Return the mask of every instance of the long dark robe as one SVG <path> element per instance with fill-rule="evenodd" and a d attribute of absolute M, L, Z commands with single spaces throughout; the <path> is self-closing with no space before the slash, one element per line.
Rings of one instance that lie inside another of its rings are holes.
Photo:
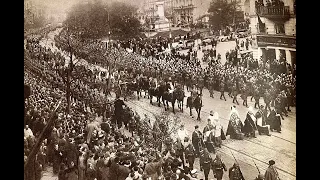
<path fill-rule="evenodd" d="M 273 130 L 281 131 L 281 121 L 280 116 L 276 116 L 276 112 L 273 110 L 272 110 L 269 115 L 266 122 L 269 126 L 270 124 L 270 129 Z"/>
<path fill-rule="evenodd" d="M 277 171 L 274 167 L 270 166 L 269 166 L 265 173 L 265 180 L 278 180 L 278 173 Z"/>
<path fill-rule="evenodd" d="M 230 135 L 230 138 L 233 139 L 243 139 L 243 135 L 241 131 L 243 127 L 243 125 L 241 121 L 239 119 L 237 124 L 237 122 L 236 122 L 238 118 L 238 117 L 235 113 L 233 114 L 232 114 L 230 119 L 229 122 L 226 134 L 226 136 Z"/>
<path fill-rule="evenodd" d="M 257 128 L 254 121 L 252 119 L 249 113 L 247 113 L 246 120 L 245 118 L 244 125 L 242 131 L 244 133 L 251 133 L 255 131 L 256 129 L 257 131 Z"/>

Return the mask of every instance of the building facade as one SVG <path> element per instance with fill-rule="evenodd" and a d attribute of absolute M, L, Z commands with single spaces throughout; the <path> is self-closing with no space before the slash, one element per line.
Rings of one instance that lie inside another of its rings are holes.
<path fill-rule="evenodd" d="M 254 0 L 246 0 L 250 2 L 245 4 L 249 5 L 250 13 L 250 28 L 253 38 L 253 54 L 254 58 L 264 62 L 268 61 L 281 60 L 285 61 L 291 65 L 296 64 L 296 19 L 295 4 L 295 0 L 285 0 L 271 1 L 275 4 L 270 4 L 263 0 L 258 1 Z"/>
<path fill-rule="evenodd" d="M 42 19 L 46 20 L 46 8 L 42 5 L 35 4 L 32 0 L 24 0 L 24 22 L 25 26 L 31 26 L 35 24 L 39 19 L 44 18 Z"/>

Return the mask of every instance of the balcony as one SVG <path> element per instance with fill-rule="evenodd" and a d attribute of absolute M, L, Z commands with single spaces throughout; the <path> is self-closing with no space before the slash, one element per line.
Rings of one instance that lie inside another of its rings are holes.
<path fill-rule="evenodd" d="M 290 17 L 290 13 L 289 6 L 283 6 L 271 7 L 261 6 L 256 8 L 256 11 L 259 16 L 264 17 L 270 19 L 289 19 Z"/>

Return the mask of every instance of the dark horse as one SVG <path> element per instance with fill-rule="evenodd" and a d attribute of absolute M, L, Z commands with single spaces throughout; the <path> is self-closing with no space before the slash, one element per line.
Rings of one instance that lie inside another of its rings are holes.
<path fill-rule="evenodd" d="M 158 105 L 160 108 L 161 101 L 161 99 L 163 103 L 165 106 L 165 102 L 163 98 L 163 97 L 165 90 L 165 85 L 163 84 L 159 85 L 161 86 L 155 87 L 150 87 L 148 93 L 149 91 L 150 103 L 151 104 L 153 105 L 152 99 L 154 98 L 152 97 L 156 97 L 157 99 Z"/>
<path fill-rule="evenodd" d="M 138 98 L 139 100 L 139 87 L 138 83 L 134 82 L 130 82 L 127 84 L 127 88 L 128 94 L 131 94 L 131 92 L 135 92 L 136 90 Z"/>
<path fill-rule="evenodd" d="M 150 86 L 149 82 L 147 78 L 140 78 L 138 81 L 138 100 L 140 99 L 139 97 L 142 97 L 141 92 L 142 91 L 144 91 L 144 98 L 147 96 L 149 98 L 147 95 L 148 91 L 150 87 Z"/>
<path fill-rule="evenodd" d="M 202 99 L 200 94 L 198 94 L 194 96 L 192 94 L 191 96 L 187 98 L 187 109 L 189 106 L 190 110 L 190 116 L 192 116 L 192 108 L 196 108 L 195 109 L 198 115 L 197 118 L 197 120 L 201 121 L 200 116 L 201 109 L 203 105 L 202 104 Z"/>
<path fill-rule="evenodd" d="M 183 111 L 183 104 L 184 98 L 185 96 L 186 98 L 185 93 L 183 89 L 177 88 L 173 93 L 173 95 L 177 102 L 178 106 L 178 107 L 181 111 L 182 113 Z"/>
<path fill-rule="evenodd" d="M 185 94 L 183 90 L 179 88 L 175 89 L 171 94 L 169 91 L 165 91 L 162 97 L 165 101 L 165 110 L 169 110 L 169 102 L 171 102 L 173 111 L 174 114 L 175 112 L 175 104 L 176 100 L 178 103 L 178 107 L 183 113 L 183 99 L 184 101 Z"/>

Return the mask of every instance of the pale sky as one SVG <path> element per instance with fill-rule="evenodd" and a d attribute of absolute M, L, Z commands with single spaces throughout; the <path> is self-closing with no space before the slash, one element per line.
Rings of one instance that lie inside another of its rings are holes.
<path fill-rule="evenodd" d="M 65 12 L 73 5 L 82 1 L 83 2 L 92 1 L 94 0 L 28 0 L 34 2 L 35 5 L 42 5 L 48 8 L 49 10 L 59 12 Z M 101 0 L 102 2 L 109 3 L 116 1 L 121 2 L 125 2 L 132 5 L 139 7 L 143 2 L 145 0 Z"/>

